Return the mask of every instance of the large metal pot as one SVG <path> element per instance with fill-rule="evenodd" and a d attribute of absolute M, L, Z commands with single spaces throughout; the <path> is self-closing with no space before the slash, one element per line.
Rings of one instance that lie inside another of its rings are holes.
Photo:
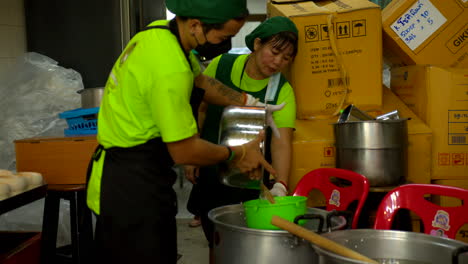
<path fill-rule="evenodd" d="M 210 220 L 214 222 L 215 226 L 215 232 L 214 249 L 215 259 L 217 264 L 236 264 L 241 263 L 250 264 L 259 264 L 263 263 L 274 264 L 292 263 L 297 264 L 310 264 L 317 263 L 318 257 L 307 241 L 299 238 L 283 230 L 265 230 L 248 228 L 246 224 L 243 205 L 230 205 L 216 208 L 210 211 L 208 215 Z M 333 217 L 329 223 L 325 223 L 320 230 L 318 221 L 314 220 L 307 221 L 304 225 L 307 229 L 314 231 L 320 231 L 335 230 L 342 228 L 346 225 L 346 220 L 342 217 Z M 320 209 L 312 208 L 308 208 L 307 213 L 312 214 L 319 215 L 326 218 L 330 212 Z"/>
<path fill-rule="evenodd" d="M 371 186 L 388 186 L 399 185 L 406 177 L 408 136 L 406 119 L 398 120 L 375 120 L 355 122 L 334 123 L 334 130 L 336 143 L 336 167 L 351 170 L 361 174 L 367 177 Z"/>
<path fill-rule="evenodd" d="M 260 132 L 265 128 L 266 116 L 266 111 L 264 107 L 240 106 L 229 106 L 224 109 L 220 122 L 219 139 L 219 144 L 230 146 L 236 146 L 244 144 L 256 138 Z M 260 182 L 257 180 L 251 180 L 247 174 L 240 173 L 236 168 L 226 168 L 220 172 L 220 181 L 224 184 L 228 186 L 243 188 L 258 189 L 260 188 Z M 260 147 L 263 153 L 264 147 L 264 142 L 261 142 Z"/>
<path fill-rule="evenodd" d="M 355 229 L 353 230 L 344 230 L 323 234 L 323 236 L 341 244 L 366 256 L 386 264 L 390 263 L 407 264 L 448 264 L 452 263 L 452 254 L 455 255 L 455 263 L 464 264 L 468 263 L 468 253 L 466 252 L 468 244 L 460 241 L 420 233 L 399 231 L 364 229 Z M 350 259 L 325 250 L 317 246 L 312 244 L 319 256 L 319 264 L 365 264 L 365 262 Z"/>
<path fill-rule="evenodd" d="M 89 108 L 99 107 L 104 93 L 104 87 L 97 87 L 95 88 L 87 88 L 77 91 L 81 96 L 81 105 L 82 109 Z"/>

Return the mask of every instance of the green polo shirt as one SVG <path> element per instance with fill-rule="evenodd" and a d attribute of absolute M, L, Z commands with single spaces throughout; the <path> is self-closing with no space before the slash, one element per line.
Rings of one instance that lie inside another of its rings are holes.
<path fill-rule="evenodd" d="M 161 137 L 164 142 L 173 142 L 182 140 L 190 137 L 197 133 L 197 126 L 189 103 L 195 77 L 200 73 L 200 68 L 194 56 L 191 52 L 189 58 L 191 62 L 190 66 L 175 36 L 168 29 L 149 29 L 139 33 L 132 38 L 114 65 L 107 81 L 98 117 L 98 140 L 105 148 L 114 147 L 130 147 L 142 144 L 153 138 Z M 155 21 L 149 26 L 168 25 L 168 21 Z"/>
<path fill-rule="evenodd" d="M 285 82 L 278 96 L 278 103 L 287 102 L 284 108 L 273 113 L 273 118 L 277 127 L 280 128 L 295 128 L 296 110 L 296 105 L 294 92 L 291 86 L 288 82 Z M 231 73 L 231 79 L 232 83 L 247 93 L 252 92 L 257 92 L 263 89 L 265 89 L 269 81 L 269 78 L 261 80 L 256 80 L 249 77 L 247 73 L 244 73 L 241 81 L 241 75 L 248 55 L 241 55 L 235 60 Z M 203 73 L 211 77 L 215 77 L 219 61 L 221 57 L 220 55 L 212 60 L 206 69 Z"/>

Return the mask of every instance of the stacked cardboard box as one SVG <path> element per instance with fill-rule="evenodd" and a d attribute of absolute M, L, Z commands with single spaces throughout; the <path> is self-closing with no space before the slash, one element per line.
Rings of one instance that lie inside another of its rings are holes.
<path fill-rule="evenodd" d="M 468 13 L 468 2 L 463 0 L 403 0 L 399 1 L 393 1 L 382 11 L 383 25 L 383 38 L 384 56 L 387 61 L 394 66 L 402 66 L 419 64 L 422 65 L 428 64 L 449 67 L 453 67 L 464 68 L 468 67 L 468 33 L 468 25 L 467 21 Z"/>
<path fill-rule="evenodd" d="M 297 106 L 297 118 L 302 119 L 313 119 L 319 116 L 329 116 L 338 110 L 352 103 L 365 110 L 378 109 L 382 102 L 382 72 L 381 11 L 379 6 L 366 0 L 314 1 L 280 0 L 274 0 L 266 5 L 268 16 L 287 16 L 295 23 L 299 31 L 299 42 L 298 53 L 289 73 L 289 80 L 295 90 Z"/>
<path fill-rule="evenodd" d="M 391 87 L 399 96 L 433 131 L 432 166 L 432 179 L 468 180 L 468 69 L 443 68 L 432 66 L 416 65 L 392 69 Z"/>

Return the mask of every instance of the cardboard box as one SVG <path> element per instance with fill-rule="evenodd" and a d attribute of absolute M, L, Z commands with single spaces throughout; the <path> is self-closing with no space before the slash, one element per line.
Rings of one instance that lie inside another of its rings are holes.
<path fill-rule="evenodd" d="M 364 110 L 376 109 L 380 107 L 382 102 L 381 86 L 382 82 L 381 10 L 379 6 L 366 0 L 316 1 L 307 1 L 275 0 L 267 4 L 267 12 L 269 17 L 278 16 L 285 16 L 290 18 L 295 24 L 299 30 L 298 53 L 287 75 L 295 91 L 297 106 L 297 119 L 310 119 L 316 116 L 329 116 L 349 104 L 354 104 Z M 334 51 L 334 46 L 342 59 L 337 58 Z M 332 19 L 330 29 L 327 21 L 328 17 Z M 347 71 L 347 78 L 342 74 Z"/>
<path fill-rule="evenodd" d="M 95 136 L 82 136 L 80 137 L 40 138 L 33 138 L 18 140 L 15 141 L 16 157 L 16 169 L 18 172 L 23 171 L 29 171 L 40 172 L 48 184 L 82 184 L 86 183 L 86 173 L 88 164 L 94 151 L 98 144 Z"/>
<path fill-rule="evenodd" d="M 392 69 L 391 84 L 392 90 L 433 130 L 432 159 L 432 179 L 463 179 L 468 180 L 468 69 L 443 68 L 432 66 L 409 66 Z"/>
<path fill-rule="evenodd" d="M 336 122 L 336 118 L 332 119 L 320 120 L 296 120 L 296 129 L 294 133 L 293 146 L 292 163 L 288 186 L 290 191 L 294 191 L 298 181 L 307 173 L 318 168 L 335 168 L 335 152 L 333 128 L 331 124 Z"/>
<path fill-rule="evenodd" d="M 335 167 L 336 150 L 334 145 L 335 141 L 334 137 L 332 124 L 337 122 L 338 116 L 332 119 L 320 120 L 296 120 L 296 130 L 294 134 L 293 145 L 292 166 L 289 181 L 290 192 L 294 190 L 297 183 L 304 175 L 314 169 L 326 167 Z M 431 163 L 431 149 L 432 131 L 389 89 L 384 87 L 382 90 L 384 101 L 383 107 L 380 111 L 368 113 L 375 116 L 398 109 L 401 117 L 412 118 L 408 122 L 408 168 L 406 181 L 410 183 L 430 183 L 431 177 L 430 173 Z"/>
<path fill-rule="evenodd" d="M 393 1 L 382 11 L 383 27 L 383 47 L 385 60 L 390 64 L 394 66 L 402 66 L 420 64 L 428 64 L 449 67 L 468 67 L 468 33 L 468 25 L 467 21 L 468 13 L 468 2 L 463 0 L 401 0 L 399 1 Z"/>
<path fill-rule="evenodd" d="M 452 207 L 459 206 L 462 204 L 461 200 L 453 197 L 441 196 L 434 196 L 432 197 L 431 197 L 433 202 L 442 206 L 448 207 Z M 465 189 L 468 189 L 468 180 L 435 180 L 431 183 L 457 187 Z M 456 235 L 456 239 L 468 243 L 468 224 L 464 224 L 458 231 Z"/>

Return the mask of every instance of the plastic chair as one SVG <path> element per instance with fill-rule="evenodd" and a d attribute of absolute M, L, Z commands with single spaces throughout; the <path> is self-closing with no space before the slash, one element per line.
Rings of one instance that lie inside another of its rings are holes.
<path fill-rule="evenodd" d="M 401 209 L 406 209 L 414 212 L 421 218 L 424 228 L 424 233 L 434 235 L 443 236 L 454 239 L 461 226 L 468 222 L 468 190 L 451 186 L 432 184 L 407 184 L 398 187 L 388 192 L 379 205 L 376 215 L 376 220 L 374 225 L 374 229 L 391 229 L 394 218 L 397 212 Z M 454 197 L 462 200 L 462 205 L 455 207 L 443 207 L 426 200 L 425 195 L 438 195 Z"/>
<path fill-rule="evenodd" d="M 322 168 L 311 171 L 304 175 L 298 183 L 293 194 L 295 196 L 304 196 L 308 197 L 310 192 L 314 189 L 317 189 L 322 192 L 326 200 L 326 210 L 329 211 L 333 210 L 342 211 L 347 210 L 349 206 L 352 202 L 357 201 L 357 205 L 352 220 L 351 228 L 357 228 L 359 217 L 369 191 L 369 182 L 365 176 L 349 170 L 334 168 Z M 338 186 L 332 182 L 333 178 L 342 179 L 352 182 L 350 186 Z"/>

